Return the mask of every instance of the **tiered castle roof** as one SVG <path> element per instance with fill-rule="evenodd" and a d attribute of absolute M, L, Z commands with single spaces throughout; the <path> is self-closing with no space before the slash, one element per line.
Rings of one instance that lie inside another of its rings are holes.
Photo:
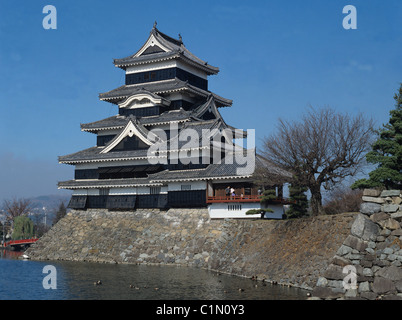
<path fill-rule="evenodd" d="M 76 179 L 59 183 L 59 187 L 68 189 L 140 186 L 157 186 L 170 181 L 176 181 L 239 178 L 251 177 L 251 174 L 240 176 L 236 175 L 237 164 L 213 163 L 199 167 L 188 166 L 181 171 L 168 165 L 133 164 L 139 160 L 148 160 L 152 157 L 147 150 L 155 141 L 164 139 L 157 136 L 152 137 L 152 129 L 177 123 L 179 130 L 190 128 L 199 134 L 198 149 L 206 149 L 201 140 L 206 129 L 213 133 L 210 137 L 211 143 L 206 147 L 211 150 L 223 148 L 222 144 L 212 141 L 215 135 L 223 136 L 223 131 L 234 131 L 234 128 L 224 122 L 218 108 L 232 106 L 232 100 L 224 98 L 208 90 L 207 76 L 218 74 L 219 69 L 198 58 L 185 47 L 181 38 L 175 39 L 159 31 L 155 24 L 147 40 L 138 52 L 128 57 L 114 60 L 115 66 L 126 71 L 126 83 L 122 86 L 99 95 L 99 99 L 118 105 L 120 111 L 117 115 L 101 120 L 89 123 L 81 124 L 81 130 L 99 135 L 97 146 L 71 154 L 59 157 L 59 162 L 74 165 L 97 164 L 98 174 L 116 173 L 121 172 L 123 179 Z M 179 149 L 185 144 L 177 136 L 167 136 L 166 141 L 167 145 L 176 145 Z M 146 177 L 124 178 L 124 172 L 132 174 L 139 171 L 146 173 Z M 175 151 L 170 149 L 155 156 L 169 158 L 171 152 Z M 124 146 L 125 141 L 134 137 L 137 141 L 129 147 Z M 233 137 L 226 137 L 225 143 L 232 144 Z M 243 148 L 234 147 L 234 152 L 243 152 Z M 112 167 L 113 162 L 119 162 L 119 167 Z M 247 133 L 242 132 L 244 138 Z M 127 165 L 120 164 L 127 161 Z"/>

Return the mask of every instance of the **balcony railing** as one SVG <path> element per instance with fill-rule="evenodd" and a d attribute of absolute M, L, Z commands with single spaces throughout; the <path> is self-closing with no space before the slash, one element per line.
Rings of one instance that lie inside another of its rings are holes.
<path fill-rule="evenodd" d="M 237 196 L 208 196 L 207 199 L 207 203 L 223 203 L 238 202 L 260 202 L 260 201 L 262 197 L 261 195 L 245 195 L 241 196 L 235 195 Z M 292 201 L 286 198 L 277 198 L 277 199 L 269 200 L 274 204 L 288 204 L 292 203 Z"/>

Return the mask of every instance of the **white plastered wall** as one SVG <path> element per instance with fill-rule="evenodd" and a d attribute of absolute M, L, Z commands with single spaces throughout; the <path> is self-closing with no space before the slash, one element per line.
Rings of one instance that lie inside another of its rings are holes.
<path fill-rule="evenodd" d="M 246 211 L 253 209 L 260 209 L 260 203 L 213 203 L 208 206 L 208 211 L 211 219 L 239 218 L 245 219 L 246 218 L 261 218 L 260 214 L 254 215 L 246 215 Z M 265 218 L 276 219 L 282 219 L 283 209 L 283 205 L 270 205 L 269 208 L 275 211 L 272 213 L 265 213 Z"/>

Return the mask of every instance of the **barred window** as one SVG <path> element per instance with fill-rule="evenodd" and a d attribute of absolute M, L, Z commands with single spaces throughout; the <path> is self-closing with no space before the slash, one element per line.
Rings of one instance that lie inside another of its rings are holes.
<path fill-rule="evenodd" d="M 228 207 L 228 211 L 238 211 L 242 210 L 242 205 L 238 204 L 229 204 Z"/>
<path fill-rule="evenodd" d="M 160 194 L 161 190 L 161 187 L 150 187 L 150 194 Z"/>
<path fill-rule="evenodd" d="M 101 188 L 103 189 L 99 189 L 99 195 L 104 196 L 108 196 L 109 194 L 110 189 L 108 188 Z"/>

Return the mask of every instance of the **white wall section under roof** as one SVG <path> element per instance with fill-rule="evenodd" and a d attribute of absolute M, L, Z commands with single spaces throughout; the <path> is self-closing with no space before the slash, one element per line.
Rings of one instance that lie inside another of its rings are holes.
<path fill-rule="evenodd" d="M 171 102 L 163 98 L 153 94 L 144 92 L 145 93 L 140 93 L 134 94 L 127 98 L 123 101 L 119 103 L 119 108 L 126 108 L 130 109 L 148 107 L 159 105 L 164 105 L 169 106 Z"/>
<path fill-rule="evenodd" d="M 112 162 L 90 163 L 75 164 L 75 168 L 78 170 L 91 169 L 96 169 L 100 167 L 113 167 L 126 166 L 147 165 L 150 163 L 147 159 L 140 159 L 138 160 L 117 161 Z"/>
<path fill-rule="evenodd" d="M 190 190 L 206 190 L 206 185 L 207 187 L 206 181 L 187 181 L 185 182 L 170 182 L 168 185 L 168 191 L 180 191 L 184 190 L 182 188 L 183 185 L 189 186 L 188 185 L 192 186 Z"/>

